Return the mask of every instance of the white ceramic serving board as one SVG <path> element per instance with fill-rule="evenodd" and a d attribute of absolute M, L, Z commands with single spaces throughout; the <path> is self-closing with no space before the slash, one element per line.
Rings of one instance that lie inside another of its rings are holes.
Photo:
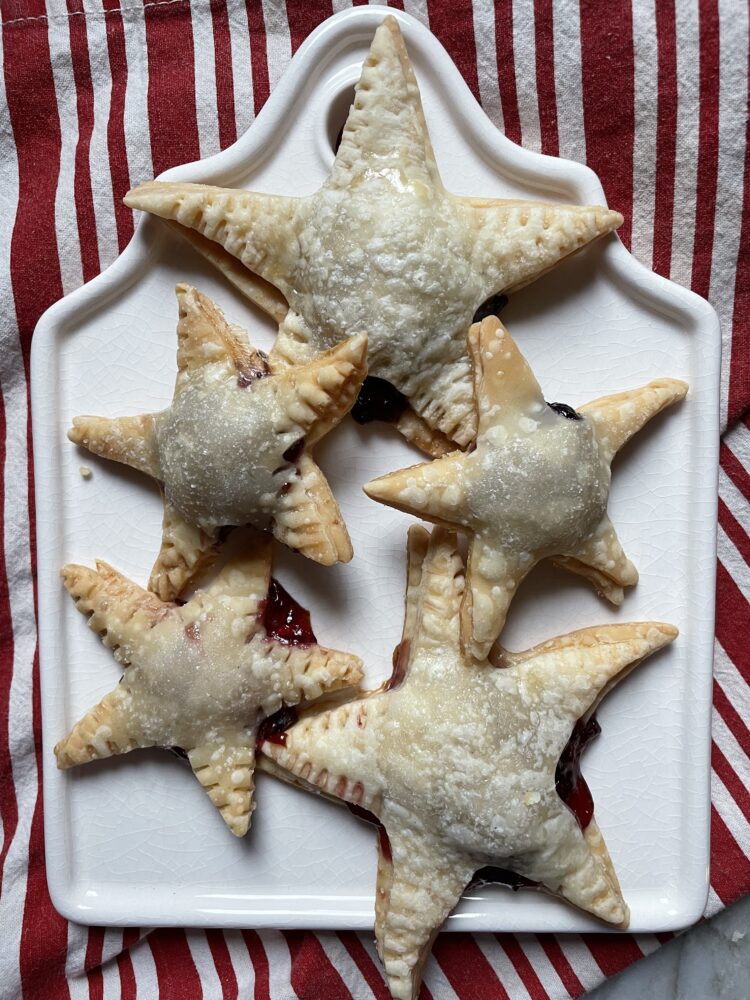
<path fill-rule="evenodd" d="M 272 344 L 273 326 L 161 223 L 146 218 L 125 253 L 105 273 L 49 310 L 38 324 L 31 354 L 37 515 L 46 851 L 49 883 L 55 906 L 70 919 L 103 924 L 361 928 L 372 927 L 376 855 L 374 830 L 339 807 L 260 775 L 252 831 L 243 841 L 232 837 L 185 764 L 164 751 L 138 752 L 64 773 L 56 770 L 52 748 L 83 712 L 116 684 L 121 671 L 64 592 L 57 573 L 64 562 L 104 559 L 144 583 L 159 545 L 161 505 L 156 485 L 116 464 L 94 459 L 67 442 L 65 432 L 76 413 L 119 415 L 159 409 L 171 399 L 175 368 L 177 280 L 188 280 L 210 296 L 265 349 Z M 698 919 L 705 905 L 709 851 L 709 748 L 713 625 L 720 339 L 717 318 L 705 301 L 647 271 L 612 236 L 514 296 L 502 315 L 551 400 L 575 404 L 664 375 L 690 382 L 687 402 L 660 417 L 631 443 L 615 465 L 610 511 L 626 550 L 642 573 L 619 611 L 599 600 L 581 579 L 543 566 L 533 571 L 513 605 L 503 641 L 521 649 L 568 630 L 599 623 L 656 618 L 676 624 L 682 633 L 674 646 L 641 666 L 598 711 L 603 733 L 585 755 L 585 773 L 637 932 L 673 929 Z M 406 530 L 411 518 L 367 500 L 360 488 L 366 480 L 420 459 L 386 424 L 360 428 L 349 419 L 317 449 L 352 535 L 355 557 L 350 564 L 324 569 L 277 546 L 275 573 L 312 615 L 319 641 L 362 656 L 370 685 L 387 676 L 402 624 Z M 358 6 L 332 18 L 310 35 L 249 132 L 221 156 L 170 171 L 173 177 L 294 195 L 311 193 L 323 181 L 333 160 L 332 141 L 345 117 L 351 90 L 383 10 Z M 603 204 L 602 186 L 587 167 L 526 152 L 505 139 L 485 117 L 446 52 L 426 28 L 397 12 L 413 60 L 441 174 L 448 189 L 466 195 L 525 197 Z M 559 932 L 604 928 L 544 894 L 490 887 L 470 891 L 447 922 L 448 929 Z M 78 472 L 83 463 L 94 471 L 87 481 Z"/>

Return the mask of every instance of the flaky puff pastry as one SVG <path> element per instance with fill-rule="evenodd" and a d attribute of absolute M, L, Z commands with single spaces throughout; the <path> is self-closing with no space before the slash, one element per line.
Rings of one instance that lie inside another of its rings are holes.
<path fill-rule="evenodd" d="M 414 411 L 397 423 L 403 434 L 433 455 L 444 451 L 445 436 L 464 448 L 476 434 L 476 418 L 465 336 L 477 307 L 493 295 L 524 286 L 591 241 L 619 227 L 623 216 L 604 207 L 549 204 L 533 201 L 458 197 L 445 191 L 437 169 L 415 76 L 396 20 L 389 15 L 376 32 L 358 84 L 330 176 L 316 194 L 298 198 L 178 182 L 148 182 L 128 193 L 125 204 L 169 220 L 192 238 L 191 242 L 234 283 L 281 323 L 273 355 L 296 364 L 360 331 L 369 335 L 369 374 L 389 381 L 405 395 Z M 250 271 L 264 280 L 257 286 L 246 277 Z"/>
<path fill-rule="evenodd" d="M 640 388 L 605 397 L 574 410 L 563 404 L 547 404 L 530 368 L 501 322 L 494 316 L 470 327 L 469 347 L 473 363 L 479 423 L 475 450 L 456 453 L 384 476 L 365 484 L 364 490 L 371 498 L 447 527 L 459 527 L 471 533 L 466 587 L 462 610 L 462 637 L 466 649 L 482 660 L 502 630 L 511 601 L 523 578 L 544 557 L 554 557 L 558 563 L 588 579 L 602 595 L 616 605 L 623 601 L 623 588 L 637 583 L 637 571 L 624 552 L 607 514 L 611 463 L 617 451 L 659 411 L 685 396 L 688 385 L 676 379 L 658 379 Z"/>
<path fill-rule="evenodd" d="M 243 330 L 229 324 L 214 303 L 195 289 L 181 283 L 176 290 L 179 305 L 177 375 L 172 404 L 160 413 L 112 419 L 88 416 L 75 417 L 68 437 L 97 455 L 120 461 L 154 477 L 161 484 L 164 503 L 162 543 L 148 586 L 164 600 L 175 598 L 215 557 L 222 527 L 248 524 L 271 531 L 279 541 L 324 566 L 352 559 L 351 543 L 339 509 L 325 477 L 312 458 L 311 449 L 350 410 L 366 372 L 366 336 L 358 335 L 304 364 L 278 371 L 265 355 L 251 347 Z"/>
<path fill-rule="evenodd" d="M 248 553 L 231 559 L 208 588 L 200 591 L 184 606 L 163 602 L 101 561 L 95 570 L 72 564 L 62 569 L 64 584 L 93 629 L 126 669 L 120 684 L 74 726 L 70 734 L 54 748 L 59 768 L 68 768 L 139 748 L 154 747 L 182 747 L 195 774 L 233 834 L 241 836 L 247 832 L 254 807 L 253 796 L 256 733 L 261 720 L 285 706 L 320 697 L 325 692 L 359 684 L 362 674 L 359 658 L 312 644 L 297 647 L 268 637 L 262 616 L 270 584 L 271 541 L 258 534 Z"/>
<path fill-rule="evenodd" d="M 471 660 L 462 653 L 459 637 L 464 570 L 454 534 L 436 527 L 431 535 L 416 525 L 409 532 L 406 608 L 403 638 L 394 656 L 395 674 L 383 687 L 343 706 L 305 715 L 285 733 L 285 744 L 262 742 L 260 766 L 301 786 L 367 809 L 380 820 L 388 837 L 380 840 L 375 908 L 377 945 L 393 998 L 411 1000 L 417 996 L 422 968 L 434 937 L 477 870 L 492 865 L 514 872 L 615 927 L 627 927 L 629 916 L 602 834 L 593 818 L 583 829 L 556 791 L 556 767 L 577 721 L 590 715 L 605 692 L 641 660 L 671 642 L 678 632 L 672 626 L 651 622 L 589 628 L 553 639 L 527 651 L 507 655 L 505 668 Z"/>

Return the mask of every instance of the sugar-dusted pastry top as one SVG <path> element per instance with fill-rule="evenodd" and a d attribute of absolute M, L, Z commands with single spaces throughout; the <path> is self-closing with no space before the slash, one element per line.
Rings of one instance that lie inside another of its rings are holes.
<path fill-rule="evenodd" d="M 243 330 L 230 326 L 216 306 L 193 288 L 179 284 L 178 371 L 172 404 L 161 413 L 122 418 L 76 417 L 68 437 L 97 454 L 123 462 L 158 479 L 162 487 L 165 510 L 162 545 L 149 586 L 164 599 L 174 598 L 214 557 L 221 527 L 250 524 L 271 531 L 280 541 L 325 566 L 352 558 L 351 544 L 338 507 L 323 474 L 313 461 L 311 447 L 341 419 L 354 402 L 366 371 L 366 336 L 354 337 L 306 363 L 278 371 L 266 356 L 251 347 Z"/>
<path fill-rule="evenodd" d="M 563 404 L 545 402 L 540 386 L 507 331 L 496 317 L 488 317 L 469 329 L 469 347 L 473 362 L 479 423 L 475 449 L 466 453 L 456 451 L 434 461 L 395 472 L 364 485 L 370 497 L 439 524 L 463 528 L 471 534 L 466 589 L 462 612 L 464 645 L 480 659 L 485 657 L 500 633 L 512 598 L 525 575 L 543 558 L 550 557 L 587 578 L 613 603 L 622 602 L 623 587 L 635 584 L 638 572 L 624 553 L 607 513 L 611 462 L 618 449 L 660 410 L 685 396 L 687 385 L 676 379 L 660 379 L 634 390 L 603 398 L 575 410 Z"/>
<path fill-rule="evenodd" d="M 96 571 L 72 564 L 63 569 L 64 583 L 92 628 L 114 652 L 115 657 L 126 669 L 120 684 L 84 716 L 55 748 L 59 768 L 66 768 L 141 747 L 182 747 L 195 773 L 234 834 L 246 833 L 251 815 L 256 734 L 260 721 L 283 706 L 317 698 L 324 692 L 359 683 L 362 667 L 357 657 L 325 649 L 314 643 L 296 644 L 274 638 L 263 615 L 269 596 L 270 568 L 270 541 L 254 534 L 243 555 L 228 562 L 208 589 L 199 591 L 185 606 L 164 603 L 102 562 Z"/>
<path fill-rule="evenodd" d="M 432 149 L 417 84 L 396 19 L 387 16 L 375 35 L 359 81 L 330 176 L 318 192 L 302 199 L 176 182 L 149 182 L 128 193 L 126 204 L 171 220 L 216 267 L 281 322 L 273 357 L 295 364 L 359 332 L 369 336 L 369 374 L 389 381 L 407 397 L 415 418 L 398 422 L 400 430 L 432 453 L 440 452 L 444 435 L 465 448 L 476 432 L 471 370 L 465 344 L 466 333 L 477 307 L 492 295 L 525 285 L 586 244 L 620 226 L 623 216 L 603 207 L 560 205 L 529 201 L 456 197 L 443 188 Z M 248 270 L 278 290 L 289 305 L 287 315 L 264 283 L 257 291 L 247 282 Z"/>
<path fill-rule="evenodd" d="M 504 668 L 473 660 L 462 653 L 459 638 L 464 571 L 452 532 L 414 528 L 410 531 L 405 624 L 392 681 L 364 697 L 327 711 L 307 713 L 280 738 L 260 744 L 273 773 L 370 811 L 381 821 L 388 839 L 380 846 L 376 900 L 376 937 L 393 997 L 410 1000 L 418 994 L 420 969 L 435 933 L 477 871 L 489 865 L 509 870 L 615 926 L 627 926 L 628 912 L 607 850 L 595 820 L 581 821 L 561 798 L 556 787 L 556 769 L 577 722 L 589 715 L 602 695 L 630 666 L 672 641 L 677 633 L 672 626 L 651 622 L 590 628 L 559 637 L 523 653 L 507 654 Z"/>

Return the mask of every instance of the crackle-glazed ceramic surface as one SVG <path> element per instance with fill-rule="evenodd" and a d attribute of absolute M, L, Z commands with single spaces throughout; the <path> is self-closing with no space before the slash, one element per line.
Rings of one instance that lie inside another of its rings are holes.
<path fill-rule="evenodd" d="M 85 710 L 113 686 L 120 669 L 65 596 L 57 571 L 65 562 L 104 559 L 142 583 L 147 579 L 160 537 L 161 503 L 155 486 L 144 477 L 79 452 L 64 436 L 74 414 L 134 414 L 168 405 L 173 387 L 176 332 L 175 283 L 186 280 L 209 295 L 264 348 L 272 343 L 273 327 L 198 256 L 156 220 L 144 219 L 127 251 L 105 273 L 46 312 L 37 329 L 32 349 L 32 392 L 36 487 L 47 866 L 53 902 L 67 917 L 90 923 L 363 928 L 372 926 L 376 834 L 345 810 L 259 775 L 254 829 L 241 841 L 231 838 L 184 763 L 161 751 L 140 752 L 65 773 L 56 770 L 51 748 Z M 643 269 L 612 236 L 513 296 L 502 317 L 536 373 L 548 399 L 574 404 L 667 375 L 687 380 L 691 390 L 685 403 L 656 419 L 618 458 L 609 506 L 625 549 L 641 571 L 640 583 L 615 611 L 572 575 L 537 567 L 513 603 L 502 641 L 511 648 L 524 648 L 562 632 L 598 623 L 656 618 L 679 626 L 680 639 L 633 674 L 600 708 L 601 735 L 584 757 L 584 770 L 637 932 L 675 929 L 701 916 L 707 891 L 711 682 L 718 419 L 719 333 L 715 313 L 703 300 Z M 311 611 L 319 642 L 359 654 L 365 660 L 368 687 L 390 673 L 391 651 L 401 636 L 405 541 L 411 518 L 366 499 L 361 484 L 421 458 L 387 425 L 356 426 L 350 419 L 321 445 L 316 454 L 337 495 L 355 547 L 353 562 L 325 569 L 277 547 L 275 575 Z M 382 11 L 357 7 L 331 18 L 307 39 L 251 129 L 231 148 L 210 160 L 178 168 L 165 176 L 295 195 L 311 193 L 326 177 L 353 85 Z M 459 194 L 603 204 L 602 186 L 586 167 L 524 151 L 504 138 L 484 116 L 447 54 L 427 29 L 397 11 L 419 82 L 439 168 L 447 188 Z M 558 932 L 602 929 L 593 921 L 538 893 L 484 887 L 470 890 L 448 922 L 447 929 Z"/>

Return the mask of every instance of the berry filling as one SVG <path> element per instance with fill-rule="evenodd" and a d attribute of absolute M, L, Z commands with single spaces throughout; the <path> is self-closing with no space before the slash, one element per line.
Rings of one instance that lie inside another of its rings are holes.
<path fill-rule="evenodd" d="M 593 714 L 590 718 L 578 720 L 574 727 L 569 740 L 559 760 L 555 774 L 555 785 L 558 795 L 573 813 L 581 829 L 585 830 L 591 821 L 594 810 L 593 798 L 580 769 L 580 759 L 588 745 L 601 731 L 601 727 Z"/>
<path fill-rule="evenodd" d="M 373 376 L 368 376 L 363 383 L 358 396 L 350 412 L 354 420 L 361 425 L 377 420 L 387 422 L 395 422 L 408 406 L 406 398 L 402 393 L 387 381 Z"/>
<path fill-rule="evenodd" d="M 567 419 L 576 420 L 580 420 L 583 418 L 580 414 L 567 404 L 556 402 L 546 403 L 550 408 Z"/>
<path fill-rule="evenodd" d="M 270 582 L 267 598 L 261 605 L 259 613 L 260 623 L 265 629 L 268 638 L 290 645 L 308 646 L 316 643 L 316 638 L 311 625 L 310 612 L 297 603 L 273 577 Z"/>
<path fill-rule="evenodd" d="M 298 721 L 298 712 L 294 706 L 286 706 L 262 721 L 258 729 L 256 737 L 256 745 L 260 748 L 265 741 L 282 746 L 286 744 L 286 730 Z"/>

